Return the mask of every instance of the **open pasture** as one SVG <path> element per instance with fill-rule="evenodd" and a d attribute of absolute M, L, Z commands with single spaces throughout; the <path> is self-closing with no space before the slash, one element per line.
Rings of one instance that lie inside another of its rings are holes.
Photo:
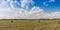
<path fill-rule="evenodd" d="M 0 30 L 60 30 L 60 20 L 24 20 L 20 19 L 22 20 L 12 20 L 14 21 L 8 20 L 0 20 Z"/>

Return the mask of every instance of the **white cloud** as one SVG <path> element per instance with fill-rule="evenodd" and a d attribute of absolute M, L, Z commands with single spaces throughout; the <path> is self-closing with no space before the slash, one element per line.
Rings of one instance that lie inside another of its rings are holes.
<path fill-rule="evenodd" d="M 49 6 L 49 3 L 55 2 L 55 0 L 51 0 L 47 1 L 44 1 L 43 4 L 45 6 Z"/>
<path fill-rule="evenodd" d="M 32 9 L 29 9 L 31 11 L 28 11 L 28 9 L 30 7 L 28 7 L 31 2 L 32 6 L 34 4 L 32 0 L 21 0 L 21 8 L 15 8 L 15 5 L 12 3 L 17 3 L 18 5 L 20 4 L 16 1 L 14 2 L 11 0 L 7 0 L 7 2 L 3 1 L 4 2 L 0 2 L 1 3 L 0 6 L 0 19 L 34 19 L 47 18 L 55 18 L 60 17 L 60 12 L 55 12 L 49 13 L 45 13 L 43 9 L 39 7 L 33 6 Z M 10 3 L 10 7 L 9 5 Z M 8 5 L 8 9 L 7 7 Z M 1 0 L 1 1 L 2 1 L 3 0 Z M 25 9 L 24 10 L 24 8 L 25 8 Z M 26 8 L 27 8 L 27 9 L 26 10 Z"/>
<path fill-rule="evenodd" d="M 19 14 L 17 15 L 18 17 L 16 18 L 21 19 L 39 19 L 43 17 L 43 11 L 44 13 L 43 9 L 42 9 L 38 7 L 35 7 L 35 6 L 29 11 L 21 8 L 19 11 L 20 12 L 16 14 Z M 25 11 L 24 12 L 24 10 L 25 10 Z"/>
<path fill-rule="evenodd" d="M 5 8 L 5 12 L 4 9 L 1 8 L 0 13 L 0 19 L 34 19 L 47 18 L 60 18 L 60 12 L 55 12 L 49 13 L 45 13 L 44 10 L 38 7 L 36 7 L 34 6 L 31 10 L 31 11 L 26 10 L 21 8 L 19 9 L 9 9 Z M 24 10 L 25 10 L 25 11 L 24 12 Z"/>
<path fill-rule="evenodd" d="M 43 2 L 44 7 L 45 6 L 46 6 L 50 5 L 46 2 Z"/>
<path fill-rule="evenodd" d="M 3 0 L 0 0 L 0 9 L 1 7 L 6 8 L 13 8 L 18 7 L 15 5 L 20 5 L 20 3 L 16 0 L 15 1 L 11 0 L 5 0 L 7 1 Z"/>
<path fill-rule="evenodd" d="M 2 9 L 4 8 L 0 8 L 0 19 L 11 19 L 12 18 L 13 19 L 14 14 L 16 14 L 16 10 L 8 8 L 6 8 Z M 13 15 L 13 16 L 12 16 L 12 15 Z"/>
<path fill-rule="evenodd" d="M 21 8 L 6 8 L 2 9 L 4 8 L 0 8 L 0 19 L 38 19 L 42 18 L 44 10 L 43 12 L 43 9 L 42 9 L 38 7 L 36 7 L 34 6 L 29 12 L 28 10 Z"/>
<path fill-rule="evenodd" d="M 52 13 L 48 13 L 44 16 L 47 18 L 60 18 L 60 12 L 50 12 Z"/>
<path fill-rule="evenodd" d="M 55 2 L 55 0 L 49 0 L 49 2 Z"/>
<path fill-rule="evenodd" d="M 31 3 L 33 5 L 34 4 L 32 0 L 21 0 L 21 7 L 26 9 L 30 8 L 28 7 Z"/>

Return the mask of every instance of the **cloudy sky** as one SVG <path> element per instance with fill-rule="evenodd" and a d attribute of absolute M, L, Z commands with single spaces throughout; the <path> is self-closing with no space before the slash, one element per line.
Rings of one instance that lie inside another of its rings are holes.
<path fill-rule="evenodd" d="M 60 0 L 0 0 L 0 19 L 35 19 L 48 18 L 60 18 Z"/>

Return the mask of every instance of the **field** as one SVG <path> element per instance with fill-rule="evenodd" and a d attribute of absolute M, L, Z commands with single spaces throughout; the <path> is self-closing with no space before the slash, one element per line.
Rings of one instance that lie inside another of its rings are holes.
<path fill-rule="evenodd" d="M 60 30 L 60 20 L 12 20 L 14 21 L 8 20 L 0 20 L 0 30 Z"/>

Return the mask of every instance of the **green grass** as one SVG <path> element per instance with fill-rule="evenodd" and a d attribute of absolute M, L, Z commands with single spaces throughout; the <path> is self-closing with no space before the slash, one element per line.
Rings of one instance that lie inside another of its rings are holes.
<path fill-rule="evenodd" d="M 59 22 L 60 20 L 13 20 L 13 22 L 10 21 L 12 20 L 0 20 L 0 30 L 60 30 L 60 23 Z"/>

